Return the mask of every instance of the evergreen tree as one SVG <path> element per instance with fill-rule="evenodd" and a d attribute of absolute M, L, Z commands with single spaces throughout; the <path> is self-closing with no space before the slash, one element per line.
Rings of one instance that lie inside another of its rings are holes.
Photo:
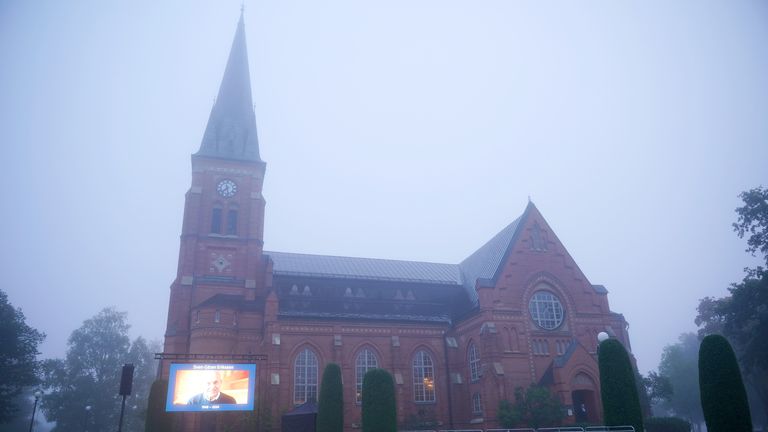
<path fill-rule="evenodd" d="M 152 383 L 148 401 L 146 422 L 144 432 L 167 432 L 172 430 L 173 426 L 173 418 L 171 413 L 166 412 L 166 400 L 168 389 L 168 381 L 159 379 Z"/>
<path fill-rule="evenodd" d="M 14 417 L 28 414 L 19 411 L 20 397 L 24 388 L 37 384 L 39 380 L 38 375 L 39 362 L 37 361 L 38 347 L 45 335 L 26 324 L 25 317 L 21 310 L 12 306 L 8 301 L 6 293 L 0 289 L 0 345 L 0 423 L 11 421 Z"/>
<path fill-rule="evenodd" d="M 386 371 L 382 369 L 371 369 L 366 374 L 363 381 L 362 400 L 362 432 L 397 432 L 397 418 L 395 398 L 395 391 L 392 376 Z"/>
<path fill-rule="evenodd" d="M 316 422 L 316 432 L 342 432 L 344 423 L 343 414 L 343 392 L 341 376 L 341 369 L 338 364 L 330 363 L 324 369 L 320 390 L 318 412 Z"/>
<path fill-rule="evenodd" d="M 746 393 L 736 358 L 733 349 L 726 339 L 720 335 L 708 335 L 702 341 L 699 352 L 699 378 L 701 401 L 708 432 L 752 432 L 752 423 Z"/>
<path fill-rule="evenodd" d="M 43 362 L 43 385 L 47 390 L 39 405 L 48 420 L 56 422 L 55 431 L 105 431 L 117 427 L 121 406 L 121 398 L 118 394 L 123 364 L 133 362 L 136 367 L 132 395 L 127 398 L 123 431 L 132 432 L 143 430 L 143 418 L 148 391 L 144 384 L 152 381 L 144 378 L 145 374 L 154 377 L 155 365 L 150 348 L 142 338 L 137 338 L 132 344 L 128 335 L 129 326 L 126 320 L 126 313 L 107 308 L 85 321 L 81 327 L 73 331 L 68 341 L 68 347 L 65 359 L 50 359 Z"/>
<path fill-rule="evenodd" d="M 636 432 L 643 432 L 642 414 L 635 379 L 635 374 L 628 355 L 622 344 L 617 339 L 609 339 L 600 343 L 599 348 L 599 365 L 601 392 L 605 424 L 609 426 L 619 426 L 630 425 L 634 427 Z"/>

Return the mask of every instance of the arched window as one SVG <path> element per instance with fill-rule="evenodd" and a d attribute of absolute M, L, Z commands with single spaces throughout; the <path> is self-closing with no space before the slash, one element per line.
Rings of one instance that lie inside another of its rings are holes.
<path fill-rule="evenodd" d="M 480 358 L 479 351 L 474 343 L 470 343 L 468 351 L 468 362 L 470 370 L 470 377 L 472 382 L 478 381 L 480 377 Z"/>
<path fill-rule="evenodd" d="M 418 351 L 413 360 L 413 370 L 414 400 L 417 402 L 435 402 L 435 381 L 434 364 L 432 359 L 428 353 L 424 351 Z"/>
<path fill-rule="evenodd" d="M 356 368 L 356 402 L 361 404 L 362 398 L 362 390 L 364 375 L 371 369 L 378 368 L 378 361 L 374 352 L 368 349 L 362 349 L 358 355 L 355 362 Z"/>
<path fill-rule="evenodd" d="M 238 216 L 238 212 L 237 207 L 230 208 L 227 213 L 227 228 L 226 235 L 237 235 Z"/>
<path fill-rule="evenodd" d="M 483 411 L 482 400 L 480 393 L 474 393 L 472 396 L 472 410 L 473 414 L 478 415 L 482 415 Z"/>
<path fill-rule="evenodd" d="M 294 364 L 294 404 L 299 405 L 309 401 L 317 401 L 318 379 L 318 362 L 317 357 L 310 349 L 306 348 L 297 355 Z"/>
<path fill-rule="evenodd" d="M 211 229 L 211 233 L 218 234 L 222 234 L 222 207 L 217 206 L 212 209 Z"/>

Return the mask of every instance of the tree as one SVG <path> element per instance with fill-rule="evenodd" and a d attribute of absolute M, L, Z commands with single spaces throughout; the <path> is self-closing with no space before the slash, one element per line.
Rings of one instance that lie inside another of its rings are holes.
<path fill-rule="evenodd" d="M 385 369 L 371 369 L 365 375 L 363 380 L 362 399 L 362 432 L 395 432 L 397 429 L 397 418 L 395 398 L 395 391 L 392 377 Z"/>
<path fill-rule="evenodd" d="M 642 383 L 644 387 L 650 403 L 653 407 L 661 405 L 663 403 L 669 403 L 674 394 L 673 388 L 671 382 L 668 377 L 661 375 L 655 371 L 650 371 L 646 377 L 642 377 Z"/>
<path fill-rule="evenodd" d="M 166 432 L 173 430 L 173 417 L 165 410 L 168 387 L 168 380 L 158 379 L 152 384 L 149 396 L 145 426 L 144 432 Z"/>
<path fill-rule="evenodd" d="M 341 369 L 338 364 L 330 363 L 324 369 L 320 390 L 318 412 L 316 422 L 317 432 L 342 432 L 344 423 L 343 408 L 343 390 L 341 376 Z"/>
<path fill-rule="evenodd" d="M 752 427 L 751 417 L 746 394 L 738 364 L 733 349 L 725 338 L 720 335 L 708 335 L 702 341 L 699 353 L 699 378 L 701 397 L 701 403 L 708 432 L 752 432 Z"/>
<path fill-rule="evenodd" d="M 501 425 L 506 428 L 511 428 L 515 426 L 524 426 L 534 428 L 554 426 L 559 425 L 564 417 L 565 408 L 562 403 L 548 388 L 543 386 L 532 385 L 525 389 L 518 386 L 515 390 L 515 403 L 511 404 L 506 400 L 500 401 L 498 418 Z"/>
<path fill-rule="evenodd" d="M 509 400 L 505 399 L 499 400 L 497 415 L 497 419 L 500 425 L 505 428 L 513 428 L 521 423 L 521 416 L 518 411 L 512 405 Z"/>
<path fill-rule="evenodd" d="M 609 426 L 618 426 L 631 425 L 639 432 L 643 431 L 642 413 L 635 380 L 635 373 L 627 353 L 623 345 L 617 339 L 609 339 L 600 343 L 598 352 L 602 403 L 603 407 L 605 424 Z"/>
<path fill-rule="evenodd" d="M 762 408 L 753 420 L 768 419 L 768 338 L 763 336 L 768 333 L 768 270 L 760 266 L 753 269 L 745 269 L 746 274 L 741 282 L 732 284 L 729 289 L 729 295 L 722 298 L 707 297 L 699 301 L 696 323 L 699 327 L 699 336 L 703 337 L 710 334 L 722 334 L 731 344 L 744 371 L 753 406 Z M 764 261 L 768 264 L 768 189 L 759 187 L 739 194 L 745 205 L 736 209 L 738 220 L 733 225 L 734 230 L 740 238 L 747 237 L 747 251 L 753 255 L 759 253 L 763 254 Z"/>
<path fill-rule="evenodd" d="M 663 351 L 661 361 L 658 367 L 658 374 L 668 380 L 671 387 L 671 393 L 668 398 L 659 400 L 661 406 L 671 411 L 677 416 L 685 418 L 695 425 L 703 422 L 703 415 L 699 401 L 698 370 L 698 353 L 699 341 L 696 335 L 692 333 L 680 334 L 678 343 L 666 346 Z"/>
<path fill-rule="evenodd" d="M 119 421 L 121 398 L 118 394 L 122 365 L 131 362 L 136 366 L 132 396 L 127 399 L 124 429 L 128 431 L 139 431 L 143 429 L 143 421 L 135 418 L 144 416 L 149 387 L 146 375 L 154 377 L 154 365 L 149 348 L 143 338 L 138 338 L 132 345 L 127 334 L 129 327 L 126 321 L 126 314 L 107 307 L 85 322 L 70 335 L 65 359 L 51 359 L 44 362 L 44 384 L 48 393 L 42 400 L 41 408 L 49 420 L 57 422 L 54 431 L 97 431 L 114 429 Z"/>
<path fill-rule="evenodd" d="M 744 201 L 744 206 L 736 208 L 736 212 L 738 216 L 737 222 L 733 224 L 734 230 L 741 239 L 748 235 L 746 252 L 750 253 L 754 256 L 758 251 L 763 254 L 766 263 L 768 266 L 768 188 L 759 187 L 743 192 L 738 196 Z M 763 268 L 757 267 L 756 271 L 762 272 Z"/>
<path fill-rule="evenodd" d="M 0 342 L 0 395 L 0 424 L 8 422 L 19 414 L 19 398 L 24 388 L 38 383 L 38 377 L 39 363 L 36 358 L 39 353 L 38 348 L 45 335 L 26 324 L 25 317 L 21 310 L 12 306 L 8 301 L 7 294 L 0 289 Z"/>

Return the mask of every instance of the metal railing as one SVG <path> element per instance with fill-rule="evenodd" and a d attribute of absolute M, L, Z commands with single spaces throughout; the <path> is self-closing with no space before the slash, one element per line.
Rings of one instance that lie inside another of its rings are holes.
<path fill-rule="evenodd" d="M 592 426 L 586 427 L 585 431 L 588 432 L 635 432 L 634 426 L 625 426 Z"/>
<path fill-rule="evenodd" d="M 430 430 L 406 431 L 400 431 L 403 432 L 635 432 L 634 426 L 589 426 L 585 428 L 574 426 L 547 428 L 540 428 L 536 429 L 532 428 L 519 428 L 497 429 L 452 429 L 448 430 L 442 429 L 438 431 Z"/>

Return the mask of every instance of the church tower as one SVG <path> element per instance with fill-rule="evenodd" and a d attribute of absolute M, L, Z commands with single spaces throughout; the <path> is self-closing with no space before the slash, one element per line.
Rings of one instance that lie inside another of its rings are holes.
<path fill-rule="evenodd" d="M 268 267 L 263 252 L 264 201 L 262 190 L 266 165 L 260 158 L 255 116 L 253 107 L 243 18 L 241 14 L 222 81 L 198 151 L 192 155 L 192 182 L 186 196 L 177 275 L 172 283 L 164 352 L 169 353 L 235 353 L 238 349 L 238 308 L 230 305 L 264 299 Z"/>

